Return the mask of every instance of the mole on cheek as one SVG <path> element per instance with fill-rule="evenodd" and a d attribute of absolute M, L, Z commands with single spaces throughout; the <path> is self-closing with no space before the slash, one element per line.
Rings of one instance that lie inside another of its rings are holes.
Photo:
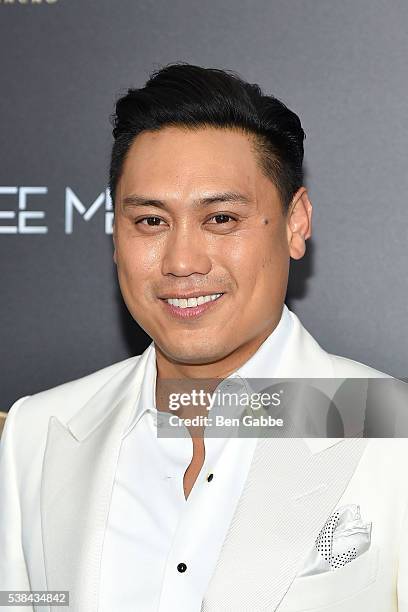
<path fill-rule="evenodd" d="M 264 218 L 262 221 L 263 224 L 266 225 L 270 222 L 269 221 L 267 218 Z"/>

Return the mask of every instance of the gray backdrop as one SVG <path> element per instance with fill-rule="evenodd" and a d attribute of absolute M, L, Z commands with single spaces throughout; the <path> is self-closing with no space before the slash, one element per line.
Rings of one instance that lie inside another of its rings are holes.
<path fill-rule="evenodd" d="M 319 342 L 331 352 L 347 356 L 400 377 L 407 376 L 408 334 L 406 323 L 407 290 L 408 96 L 408 5 L 405 1 L 351 0 L 235 0 L 207 2 L 198 1 L 72 0 L 0 0 L 1 94 L 0 238 L 1 258 L 1 386 L 0 409 L 7 410 L 15 399 L 75 378 L 142 351 L 149 341 L 121 304 L 112 259 L 109 200 L 105 196 L 111 139 L 109 119 L 115 99 L 130 86 L 142 86 L 153 68 L 178 60 L 234 70 L 283 100 L 300 115 L 305 131 L 307 182 L 314 207 L 314 237 L 305 260 L 292 266 L 288 303 Z"/>

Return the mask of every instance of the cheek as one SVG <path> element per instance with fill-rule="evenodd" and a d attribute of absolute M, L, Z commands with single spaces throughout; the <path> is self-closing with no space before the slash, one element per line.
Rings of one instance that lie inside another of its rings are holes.
<path fill-rule="evenodd" d="M 268 273 L 270 272 L 274 274 L 285 269 L 287 267 L 289 260 L 289 255 L 286 241 L 278 238 L 269 244 L 263 253 L 262 264 L 262 269 Z"/>
<path fill-rule="evenodd" d="M 152 259 L 152 252 L 142 244 L 136 244 L 137 241 L 132 241 L 128 243 L 120 243 L 120 248 L 117 249 L 117 273 L 121 292 L 126 304 L 131 311 L 140 303 L 144 302 L 148 297 L 149 288 L 150 286 L 148 281 L 151 277 L 154 266 L 154 256 Z"/>
<path fill-rule="evenodd" d="M 160 256 L 158 247 L 145 240 L 138 238 L 129 238 L 118 242 L 117 255 L 118 272 L 125 278 L 130 279 L 141 279 L 149 276 L 160 261 Z"/>
<path fill-rule="evenodd" d="M 262 237 L 259 238 L 258 245 L 259 249 L 262 254 L 262 267 L 267 268 L 269 267 L 275 270 L 283 266 L 285 261 L 289 260 L 289 255 L 286 228 L 286 224 L 283 219 L 279 219 L 276 224 L 268 226 L 270 229 L 266 227 Z"/>
<path fill-rule="evenodd" d="M 230 269 L 237 278 L 242 280 L 246 279 L 249 284 L 254 286 L 261 280 L 260 277 L 268 276 L 272 280 L 276 277 L 278 272 L 282 271 L 286 268 L 289 257 L 285 232 L 275 228 L 275 231 L 266 226 L 263 232 L 258 232 L 256 236 L 252 233 L 248 238 L 240 236 L 236 241 L 231 241 L 230 245 L 225 245 L 224 254 L 224 260 Z"/>

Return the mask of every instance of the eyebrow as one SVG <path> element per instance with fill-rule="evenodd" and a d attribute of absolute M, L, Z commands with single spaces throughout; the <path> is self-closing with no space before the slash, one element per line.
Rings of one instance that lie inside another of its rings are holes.
<path fill-rule="evenodd" d="M 250 204 L 251 200 L 249 197 L 239 192 L 228 191 L 213 194 L 209 196 L 192 201 L 195 207 L 203 206 L 207 206 L 214 203 L 223 202 L 242 204 Z M 150 198 L 135 194 L 131 194 L 123 198 L 122 203 L 124 207 L 143 206 L 153 206 L 162 209 L 166 209 L 167 205 L 164 201 Z"/>

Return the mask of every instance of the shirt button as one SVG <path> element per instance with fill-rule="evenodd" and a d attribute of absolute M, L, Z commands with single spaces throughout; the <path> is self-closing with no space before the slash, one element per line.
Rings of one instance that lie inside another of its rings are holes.
<path fill-rule="evenodd" d="M 213 478 L 213 474 L 211 472 L 207 477 L 207 481 L 210 482 L 211 482 Z"/>
<path fill-rule="evenodd" d="M 187 568 L 187 567 L 185 563 L 179 563 L 177 566 L 177 570 L 181 573 L 185 572 Z"/>

